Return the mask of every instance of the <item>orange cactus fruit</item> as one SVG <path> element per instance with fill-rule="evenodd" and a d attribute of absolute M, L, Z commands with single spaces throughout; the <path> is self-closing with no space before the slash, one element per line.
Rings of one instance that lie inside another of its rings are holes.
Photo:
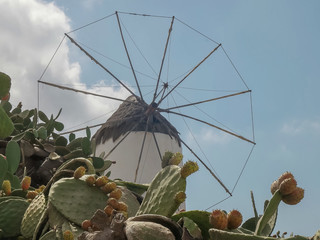
<path fill-rule="evenodd" d="M 101 190 L 107 194 L 111 193 L 113 191 L 117 188 L 117 186 L 115 182 L 108 182 L 108 183 L 101 187 Z"/>
<path fill-rule="evenodd" d="M 90 186 L 94 186 L 94 185 L 96 181 L 96 180 L 95 176 L 91 175 L 90 175 L 85 179 L 87 180 L 85 180 L 88 185 Z"/>
<path fill-rule="evenodd" d="M 278 183 L 279 187 L 280 185 L 285 179 L 291 178 L 295 179 L 294 178 L 293 174 L 287 171 L 288 172 L 283 173 L 278 179 Z"/>
<path fill-rule="evenodd" d="M 83 230 L 88 231 L 89 229 L 92 225 L 90 220 L 84 220 L 81 225 L 81 226 Z"/>
<path fill-rule="evenodd" d="M 2 189 L 6 196 L 7 194 L 7 196 L 11 195 L 11 184 L 9 180 L 4 180 L 2 184 Z"/>
<path fill-rule="evenodd" d="M 63 239 L 66 240 L 74 240 L 74 236 L 72 232 L 73 231 L 67 230 L 63 232 Z"/>
<path fill-rule="evenodd" d="M 110 205 L 113 209 L 118 210 L 119 208 L 119 203 L 117 199 L 113 198 L 109 198 L 107 202 L 107 205 Z"/>
<path fill-rule="evenodd" d="M 227 228 L 228 224 L 228 220 L 227 216 L 225 212 L 221 210 L 215 210 L 210 214 L 209 219 L 209 221 L 212 227 L 221 230 L 225 230 Z"/>
<path fill-rule="evenodd" d="M 185 192 L 181 191 L 179 192 L 175 195 L 175 202 L 179 204 L 183 203 L 185 201 L 186 197 L 186 196 Z"/>
<path fill-rule="evenodd" d="M 114 210 L 114 209 L 111 205 L 107 205 L 104 209 L 104 212 L 109 216 L 111 216 Z"/>
<path fill-rule="evenodd" d="M 127 212 L 128 211 L 128 207 L 127 204 L 126 204 L 123 202 L 119 202 L 118 205 L 118 210 L 122 212 Z"/>
<path fill-rule="evenodd" d="M 297 188 L 297 183 L 295 179 L 293 178 L 286 178 L 288 179 L 284 179 L 281 183 L 279 187 L 279 191 L 282 196 L 290 194 Z"/>
<path fill-rule="evenodd" d="M 38 192 L 36 191 L 28 191 L 26 197 L 27 199 L 31 199 L 31 200 L 35 198 L 38 194 Z"/>
<path fill-rule="evenodd" d="M 228 229 L 233 230 L 231 229 L 236 229 L 241 225 L 243 218 L 241 213 L 237 210 L 233 210 L 229 212 L 227 216 L 228 222 Z"/>
<path fill-rule="evenodd" d="M 276 179 L 271 185 L 271 192 L 273 195 L 276 191 L 276 189 L 277 191 L 279 187 L 278 182 Z"/>
<path fill-rule="evenodd" d="M 116 188 L 116 189 L 111 192 L 110 192 L 109 196 L 110 198 L 114 198 L 118 200 L 121 198 L 122 194 L 122 192 L 120 188 Z"/>
<path fill-rule="evenodd" d="M 34 190 L 38 193 L 44 192 L 42 191 L 44 190 L 46 186 L 44 185 L 40 185 L 42 186 L 38 186 L 40 187 Z"/>
<path fill-rule="evenodd" d="M 3 101 L 8 101 L 10 98 L 10 93 L 6 93 L 8 94 L 0 99 Z"/>
<path fill-rule="evenodd" d="M 108 181 L 108 177 L 104 176 L 99 176 L 101 177 L 98 177 L 95 183 L 95 184 L 97 187 L 101 187 L 105 185 L 107 182 L 108 184 L 109 179 Z"/>
<path fill-rule="evenodd" d="M 31 184 L 31 177 L 27 176 L 26 176 L 22 179 L 21 184 L 22 191 L 23 190 L 28 190 Z"/>
<path fill-rule="evenodd" d="M 182 153 L 178 152 L 177 152 L 170 158 L 169 163 L 169 165 L 179 165 L 181 162 L 183 158 L 183 157 Z"/>
<path fill-rule="evenodd" d="M 299 203 L 304 197 L 304 189 L 300 188 L 301 187 L 296 187 L 294 191 L 291 193 L 287 195 L 283 196 L 282 197 L 282 201 L 286 203 L 287 204 L 291 205 L 295 205 Z"/>
<path fill-rule="evenodd" d="M 192 161 L 187 161 L 183 166 L 181 169 L 181 173 L 180 173 L 182 178 L 186 178 L 187 177 L 193 173 L 197 171 L 198 171 L 199 168 L 197 163 Z"/>
<path fill-rule="evenodd" d="M 74 172 L 74 178 L 77 179 L 78 179 L 85 175 L 86 169 L 85 167 L 81 166 L 77 168 Z"/>

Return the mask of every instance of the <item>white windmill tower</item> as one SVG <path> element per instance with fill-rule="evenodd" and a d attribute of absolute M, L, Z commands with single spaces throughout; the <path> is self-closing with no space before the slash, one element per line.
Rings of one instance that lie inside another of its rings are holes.
<path fill-rule="evenodd" d="M 162 157 L 166 151 L 175 152 L 181 152 L 181 142 L 177 129 L 166 120 L 152 105 L 148 105 L 135 96 L 130 96 L 121 104 L 117 110 L 97 132 L 94 136 L 96 143 L 96 155 L 100 155 L 104 151 L 107 158 L 116 162 L 110 168 L 112 179 L 119 178 L 126 181 L 130 181 L 140 183 L 149 183 L 161 168 L 161 161 Z"/>

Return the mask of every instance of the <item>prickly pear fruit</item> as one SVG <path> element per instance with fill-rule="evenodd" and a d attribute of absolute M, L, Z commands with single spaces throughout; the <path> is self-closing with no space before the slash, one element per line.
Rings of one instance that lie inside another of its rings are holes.
<path fill-rule="evenodd" d="M 122 212 L 127 212 L 128 211 L 128 207 L 127 204 L 126 204 L 123 202 L 119 202 L 118 209 L 116 209 Z"/>
<path fill-rule="evenodd" d="M 297 183 L 295 179 L 293 178 L 286 178 L 288 179 L 284 179 L 279 186 L 279 190 L 281 195 L 287 195 L 291 193 L 296 189 L 297 185 Z"/>
<path fill-rule="evenodd" d="M 101 187 L 101 190 L 107 194 L 111 193 L 113 191 L 117 188 L 117 186 L 115 182 L 108 182 L 108 183 Z"/>
<path fill-rule="evenodd" d="M 2 189 L 7 196 L 11 195 L 11 184 L 9 180 L 4 180 L 2 184 Z"/>
<path fill-rule="evenodd" d="M 169 161 L 172 157 L 174 154 L 172 152 L 168 151 L 166 151 L 162 158 L 162 168 L 163 168 L 169 165 Z"/>
<path fill-rule="evenodd" d="M 81 225 L 82 229 L 86 231 L 88 231 L 89 227 L 93 226 L 92 225 L 90 220 L 84 220 Z"/>
<path fill-rule="evenodd" d="M 186 196 L 185 192 L 181 191 L 179 192 L 175 195 L 175 201 L 179 204 L 183 203 L 185 201 L 186 197 Z"/>
<path fill-rule="evenodd" d="M 80 177 L 84 176 L 85 172 L 86 172 L 86 168 L 82 166 L 78 167 L 74 172 L 74 178 L 77 179 L 82 178 Z"/>
<path fill-rule="evenodd" d="M 28 191 L 28 192 L 26 196 L 27 199 L 34 199 L 39 193 L 36 191 Z"/>
<path fill-rule="evenodd" d="M 179 165 L 181 162 L 183 158 L 183 155 L 179 152 L 178 152 L 174 154 L 173 155 L 170 159 L 168 163 L 170 165 Z"/>
<path fill-rule="evenodd" d="M 238 228 L 241 225 L 242 221 L 242 214 L 237 210 L 233 210 L 229 212 L 227 216 L 228 222 L 228 229 L 230 229 L 230 230 Z"/>
<path fill-rule="evenodd" d="M 122 193 L 121 189 L 117 188 L 116 189 L 112 191 L 109 195 L 110 198 L 114 198 L 118 200 L 121 198 L 122 194 Z"/>
<path fill-rule="evenodd" d="M 228 224 L 228 220 L 227 216 L 224 211 L 220 210 L 215 210 L 210 214 L 209 219 L 209 221 L 212 227 L 218 229 L 223 230 L 227 228 Z"/>
<path fill-rule="evenodd" d="M 94 186 L 94 185 L 96 181 L 96 180 L 95 176 L 91 175 L 90 175 L 85 179 L 87 180 L 85 180 L 88 185 L 90 186 Z"/>
<path fill-rule="evenodd" d="M 108 205 L 104 208 L 104 212 L 109 216 L 111 216 L 114 210 L 115 210 L 112 206 Z"/>
<path fill-rule="evenodd" d="M 304 189 L 300 188 L 301 187 L 296 187 L 296 189 L 291 193 L 287 195 L 283 196 L 282 197 L 282 201 L 286 203 L 287 204 L 291 205 L 295 205 L 297 204 L 303 199 L 304 195 Z"/>
<path fill-rule="evenodd" d="M 100 176 L 99 179 L 98 177 L 95 183 L 95 184 L 97 187 L 101 187 L 108 183 L 109 180 L 108 177 L 104 176 Z"/>
<path fill-rule="evenodd" d="M 107 205 L 110 205 L 112 208 L 117 210 L 119 207 L 119 203 L 117 199 L 113 198 L 109 198 L 107 202 Z"/>
<path fill-rule="evenodd" d="M 294 178 L 293 174 L 292 173 L 287 171 L 288 172 L 283 173 L 278 179 L 278 185 L 279 187 L 281 183 L 286 179 L 290 178 Z"/>
<path fill-rule="evenodd" d="M 188 176 L 197 171 L 198 171 L 199 168 L 197 163 L 192 161 L 187 161 L 183 166 L 181 169 L 181 176 L 184 178 L 188 177 Z"/>
<path fill-rule="evenodd" d="M 276 179 L 271 185 L 271 190 L 272 196 L 276 191 L 277 189 L 278 191 L 278 182 Z"/>
<path fill-rule="evenodd" d="M 63 239 L 66 240 L 74 240 L 74 236 L 72 232 L 69 230 L 67 230 L 63 232 Z"/>
<path fill-rule="evenodd" d="M 27 176 L 26 176 L 22 179 L 21 184 L 21 186 L 22 190 L 28 190 L 30 186 L 31 182 L 31 177 Z"/>

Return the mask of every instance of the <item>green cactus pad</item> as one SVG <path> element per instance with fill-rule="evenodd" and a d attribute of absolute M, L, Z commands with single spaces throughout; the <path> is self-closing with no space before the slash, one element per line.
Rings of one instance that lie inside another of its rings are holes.
<path fill-rule="evenodd" d="M 209 239 L 209 236 L 208 231 L 211 227 L 209 220 L 210 212 L 195 210 L 191 210 L 193 211 L 188 211 L 179 213 L 172 216 L 171 218 L 175 221 L 179 221 L 180 218 L 186 217 L 190 219 L 196 223 L 201 230 L 203 238 L 205 239 Z"/>
<path fill-rule="evenodd" d="M 182 169 L 178 166 L 174 165 L 170 165 L 162 169 L 155 177 L 151 183 L 148 189 L 145 197 L 136 215 L 149 214 L 157 214 L 169 217 L 171 217 L 178 208 L 180 204 L 175 201 L 175 197 L 177 193 L 181 191 L 185 193 L 186 187 L 186 179 L 181 177 L 180 170 Z"/>
<path fill-rule="evenodd" d="M 135 216 L 140 206 L 139 202 L 138 201 L 134 195 L 127 189 L 123 187 L 120 187 L 122 192 L 122 195 L 120 199 L 118 200 L 127 204 L 128 208 L 128 217 L 132 217 Z"/>
<path fill-rule="evenodd" d="M 62 225 L 65 221 L 69 221 L 52 205 L 49 201 L 48 206 L 48 214 L 49 218 L 48 221 L 51 228 L 55 228 L 57 226 L 62 226 Z"/>
<path fill-rule="evenodd" d="M 23 217 L 21 225 L 21 233 L 24 237 L 28 238 L 32 237 L 32 236 L 41 217 L 46 208 L 46 202 L 45 195 L 43 194 L 38 194 L 40 195 L 36 196 L 30 204 Z"/>
<path fill-rule="evenodd" d="M 18 236 L 20 233 L 20 227 L 23 216 L 25 212 L 29 205 L 29 204 L 26 200 L 14 198 L 13 199 L 9 199 L 0 203 L 0 229 L 2 229 L 3 233 L 3 237 L 7 238 L 12 237 Z"/>
<path fill-rule="evenodd" d="M 108 198 L 100 189 L 93 187 L 89 187 L 85 181 L 79 179 L 69 178 L 63 178 L 58 181 L 54 183 L 51 187 L 49 194 L 49 200 L 56 209 L 66 218 L 70 221 L 75 223 L 81 226 L 83 220 L 90 219 L 97 209 L 104 209 Z"/>
<path fill-rule="evenodd" d="M 12 140 L 8 142 L 6 149 L 6 154 L 8 165 L 8 171 L 13 174 L 15 173 L 19 165 L 20 161 L 20 155 L 21 155 L 20 151 L 20 147 L 18 143 Z"/>

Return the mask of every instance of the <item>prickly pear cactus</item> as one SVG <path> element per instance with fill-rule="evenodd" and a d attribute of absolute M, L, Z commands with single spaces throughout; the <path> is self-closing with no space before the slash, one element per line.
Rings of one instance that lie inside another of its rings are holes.
<path fill-rule="evenodd" d="M 96 211 L 98 209 L 104 209 L 107 203 L 108 197 L 100 188 L 88 185 L 85 181 L 86 176 L 80 179 L 68 178 L 63 178 L 53 184 L 50 190 L 49 195 L 49 201 L 52 205 L 63 217 L 67 219 L 71 222 L 75 223 L 80 226 L 83 221 L 90 218 Z M 134 197 L 130 191 L 123 189 L 122 196 L 120 200 L 126 203 L 129 207 L 129 217 L 135 214 L 138 208 L 139 204 L 135 197 Z"/>
<path fill-rule="evenodd" d="M 21 234 L 26 238 L 31 238 L 33 234 L 38 223 L 42 215 L 46 208 L 46 201 L 45 196 L 44 194 L 40 194 L 32 201 L 24 214 L 21 225 Z"/>
<path fill-rule="evenodd" d="M 167 166 L 160 171 L 155 177 L 151 183 L 148 189 L 145 197 L 136 215 L 147 214 L 157 214 L 169 217 L 171 217 L 178 208 L 181 203 L 185 200 L 186 178 L 189 174 L 180 174 L 183 172 L 191 173 L 189 167 L 195 163 L 187 162 L 182 168 L 178 167 L 180 166 L 172 165 Z M 181 170 L 186 169 L 186 172 Z"/>
<path fill-rule="evenodd" d="M 7 197 L 6 201 L 1 201 L 0 204 L 0 228 L 2 231 L 2 237 L 6 238 L 13 237 L 20 235 L 20 227 L 23 216 L 25 212 L 29 205 L 29 204 L 25 199 L 17 197 Z"/>
<path fill-rule="evenodd" d="M 108 197 L 100 189 L 93 187 L 89 187 L 85 181 L 79 179 L 69 178 L 63 178 L 53 184 L 50 190 L 49 195 L 49 202 L 66 218 L 72 222 L 81 225 L 82 221 L 90 218 L 94 213 L 98 209 L 102 209 L 105 207 Z"/>

